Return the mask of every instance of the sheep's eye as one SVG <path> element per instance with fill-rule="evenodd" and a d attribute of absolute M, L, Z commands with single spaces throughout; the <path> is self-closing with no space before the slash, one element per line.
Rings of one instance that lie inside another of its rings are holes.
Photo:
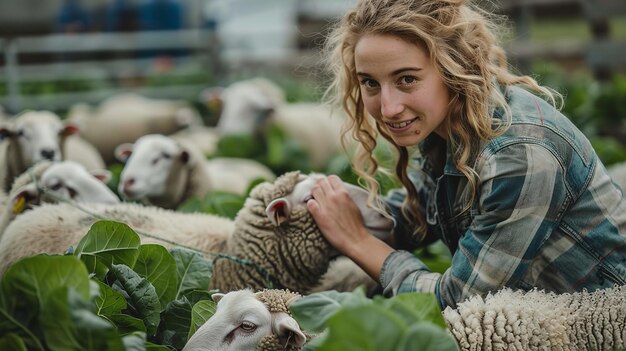
<path fill-rule="evenodd" d="M 160 158 L 158 157 L 156 158 L 154 158 L 151 163 L 153 165 L 157 164 Z"/>
<path fill-rule="evenodd" d="M 162 153 L 161 156 L 162 157 L 165 159 L 167 159 L 171 158 L 171 155 L 170 155 L 166 153 Z"/>
<path fill-rule="evenodd" d="M 256 330 L 257 326 L 253 323 L 246 321 L 244 321 L 240 326 L 240 327 L 243 331 L 250 332 Z"/>
<path fill-rule="evenodd" d="M 70 187 L 67 187 L 67 189 L 71 198 L 73 199 L 78 193 L 76 190 Z"/>
<path fill-rule="evenodd" d="M 50 188 L 50 189 L 55 191 L 60 189 L 62 187 L 62 183 L 61 182 L 57 182 L 48 187 Z"/>
<path fill-rule="evenodd" d="M 16 134 L 18 138 L 19 137 L 28 137 L 25 134 L 24 130 L 23 129 L 19 129 L 21 130 L 18 130 Z"/>
<path fill-rule="evenodd" d="M 306 196 L 303 200 L 304 203 L 306 204 L 309 200 L 313 199 L 313 198 L 312 194 L 310 194 Z"/>

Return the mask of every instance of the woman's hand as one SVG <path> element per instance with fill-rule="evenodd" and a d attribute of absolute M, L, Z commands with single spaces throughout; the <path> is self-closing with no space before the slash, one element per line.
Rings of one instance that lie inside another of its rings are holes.
<path fill-rule="evenodd" d="M 329 243 L 339 251 L 352 259 L 374 278 L 378 278 L 383 261 L 393 249 L 367 232 L 360 211 L 348 193 L 340 178 L 333 175 L 318 180 L 312 191 L 313 198 L 306 203 L 318 226 Z"/>

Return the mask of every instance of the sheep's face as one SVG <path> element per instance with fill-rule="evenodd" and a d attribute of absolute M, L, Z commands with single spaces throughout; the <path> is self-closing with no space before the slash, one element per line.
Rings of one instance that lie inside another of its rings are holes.
<path fill-rule="evenodd" d="M 79 202 L 89 202 L 113 204 L 120 202 L 116 195 L 108 188 L 104 182 L 108 180 L 111 175 L 105 170 L 88 172 L 85 167 L 75 162 L 66 160 L 52 164 L 42 175 L 40 181 L 41 185 L 49 192 L 60 198 L 69 199 Z"/>
<path fill-rule="evenodd" d="M 215 351 L 256 350 L 261 342 L 274 335 L 277 340 L 287 340 L 283 345 L 290 347 L 301 347 L 306 339 L 295 320 L 285 312 L 270 312 L 267 306 L 258 299 L 251 290 L 241 290 L 223 294 L 214 294 L 213 298 L 218 302 L 215 314 L 204 324 L 200 327 L 187 343 L 183 350 L 190 351 L 210 350 Z"/>
<path fill-rule="evenodd" d="M 128 149 L 127 151 L 130 155 L 121 174 L 118 191 L 123 197 L 136 200 L 147 200 L 164 196 L 168 186 L 168 182 L 175 167 L 185 153 L 175 141 L 165 136 L 155 134 L 143 136 L 137 140 L 132 148 L 132 154 Z M 178 193 L 182 193 L 182 189 L 173 189 Z"/>
<path fill-rule="evenodd" d="M 226 135 L 241 134 L 248 135 L 252 134 L 257 128 L 259 123 L 259 119 L 266 115 L 276 107 L 274 102 L 267 96 L 255 85 L 242 83 L 233 85 L 222 91 L 222 103 L 223 107 L 217 127 L 221 135 Z"/>
<path fill-rule="evenodd" d="M 16 141 L 20 151 L 23 164 L 26 168 L 42 160 L 50 160 L 57 161 L 61 159 L 61 136 L 70 130 L 64 127 L 58 116 L 51 112 L 45 111 L 29 111 L 17 117 L 11 135 Z"/>

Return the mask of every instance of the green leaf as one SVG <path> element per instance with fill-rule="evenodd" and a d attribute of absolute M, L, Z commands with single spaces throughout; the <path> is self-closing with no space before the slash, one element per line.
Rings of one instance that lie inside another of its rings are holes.
<path fill-rule="evenodd" d="M 386 308 L 394 312 L 405 320 L 409 324 L 426 321 L 433 323 L 444 329 L 446 328 L 446 324 L 441 312 L 439 304 L 435 295 L 431 293 L 419 293 L 408 293 L 396 295 L 390 299 L 379 298 L 374 301 L 379 302 Z"/>
<path fill-rule="evenodd" d="M 396 351 L 398 342 L 407 328 L 406 324 L 393 313 L 387 310 L 382 306 L 374 304 L 352 307 L 344 307 L 328 320 L 329 335 L 325 342 L 319 347 L 318 351 L 333 351 L 337 350 L 348 351 Z"/>
<path fill-rule="evenodd" d="M 114 326 L 91 311 L 91 305 L 89 301 L 77 293 L 73 288 L 60 287 L 49 293 L 40 317 L 41 324 L 47 346 L 52 350 L 123 350 L 121 340 Z"/>
<path fill-rule="evenodd" d="M 140 276 L 148 280 L 154 287 L 159 298 L 160 303 L 163 308 L 171 301 L 175 299 L 178 291 L 178 277 L 176 265 L 176 261 L 166 248 L 160 245 L 154 244 L 148 244 L 139 246 L 139 254 L 133 268 Z"/>
<path fill-rule="evenodd" d="M 199 327 L 207 321 L 210 317 L 214 315 L 216 308 L 216 303 L 211 300 L 204 300 L 198 302 L 193 306 L 191 316 L 191 324 L 188 335 L 188 340 L 196 332 Z"/>
<path fill-rule="evenodd" d="M 0 306 L 6 313 L 15 317 L 18 322 L 24 325 L 28 325 L 32 319 L 38 315 L 43 303 L 48 298 L 48 294 L 58 288 L 63 286 L 75 289 L 85 300 L 89 298 L 90 290 L 88 274 L 84 266 L 79 260 L 72 256 L 44 255 L 37 255 L 21 259 L 13 264 L 4 274 L 0 287 L 4 306 Z"/>
<path fill-rule="evenodd" d="M 119 283 L 123 290 L 129 297 L 129 303 L 134 309 L 138 313 L 138 317 L 145 323 L 148 335 L 154 335 L 157 329 L 160 319 L 161 306 L 155 289 L 149 281 L 141 277 L 126 265 L 116 264 L 112 264 L 111 271 Z"/>
<path fill-rule="evenodd" d="M 114 323 L 117 328 L 120 335 L 126 335 L 137 332 L 141 332 L 146 333 L 146 327 L 144 323 L 141 319 L 136 318 L 126 314 L 114 314 L 109 316 L 109 320 Z"/>
<path fill-rule="evenodd" d="M 98 221 L 92 225 L 89 231 L 80 241 L 74 253 L 74 255 L 82 260 L 90 273 L 95 273 L 102 278 L 105 272 L 103 265 L 110 268 L 112 264 L 123 264 L 133 268 L 137 257 L 141 238 L 127 225 L 123 223 L 111 221 Z"/>
<path fill-rule="evenodd" d="M 14 317 L 8 314 L 4 309 L 0 308 L 0 335 L 14 335 L 22 340 L 18 343 L 25 343 L 28 350 L 44 350 L 44 348 L 36 335 L 26 326 L 17 321 Z M 15 342 L 12 337 L 5 342 L 10 343 Z M 5 349 L 0 347 L 0 351 Z"/>
<path fill-rule="evenodd" d="M 361 289 L 353 292 L 347 292 L 327 291 L 310 294 L 299 299 L 290 305 L 290 310 L 293 316 L 304 330 L 311 332 L 321 332 L 326 326 L 326 321 L 338 311 L 342 306 L 363 306 L 371 303 L 371 300 L 367 299 Z"/>
<path fill-rule="evenodd" d="M 204 257 L 198 253 L 187 249 L 179 248 L 175 248 L 170 251 L 175 260 L 179 279 L 179 284 L 176 298 L 178 298 L 187 291 L 196 289 L 201 290 L 208 290 L 208 286 L 212 273 L 212 261 Z"/>
<path fill-rule="evenodd" d="M 411 325 L 410 327 L 399 342 L 396 350 L 402 351 L 426 350 L 431 351 L 458 351 L 459 349 L 455 340 L 447 331 L 431 323 L 425 322 L 421 322 Z"/>
<path fill-rule="evenodd" d="M 145 332 L 134 332 L 124 336 L 122 339 L 125 351 L 145 351 L 146 349 L 145 345 L 146 341 L 146 336 Z"/>
<path fill-rule="evenodd" d="M 192 306 L 185 296 L 169 303 L 162 315 L 162 324 L 160 327 L 160 334 L 164 336 L 163 344 L 169 345 L 177 349 L 182 349 L 187 341 L 187 336 L 191 321 L 191 316 Z"/>
<path fill-rule="evenodd" d="M 22 351 L 26 351 L 28 350 L 24 341 L 21 337 L 16 334 L 12 333 L 8 333 L 3 335 L 0 339 L 0 350 Z"/>
<path fill-rule="evenodd" d="M 123 295 L 118 292 L 114 290 L 109 286 L 99 281 L 93 280 L 98 284 L 100 291 L 99 296 L 95 298 L 96 308 L 96 313 L 101 316 L 109 317 L 115 314 L 118 314 L 127 307 L 126 301 Z"/>

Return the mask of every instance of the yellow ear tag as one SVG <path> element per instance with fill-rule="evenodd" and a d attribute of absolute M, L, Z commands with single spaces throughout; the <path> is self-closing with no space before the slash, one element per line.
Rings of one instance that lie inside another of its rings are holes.
<path fill-rule="evenodd" d="M 26 200 L 24 196 L 20 196 L 15 202 L 13 206 L 13 214 L 20 214 L 24 209 L 26 204 Z"/>

